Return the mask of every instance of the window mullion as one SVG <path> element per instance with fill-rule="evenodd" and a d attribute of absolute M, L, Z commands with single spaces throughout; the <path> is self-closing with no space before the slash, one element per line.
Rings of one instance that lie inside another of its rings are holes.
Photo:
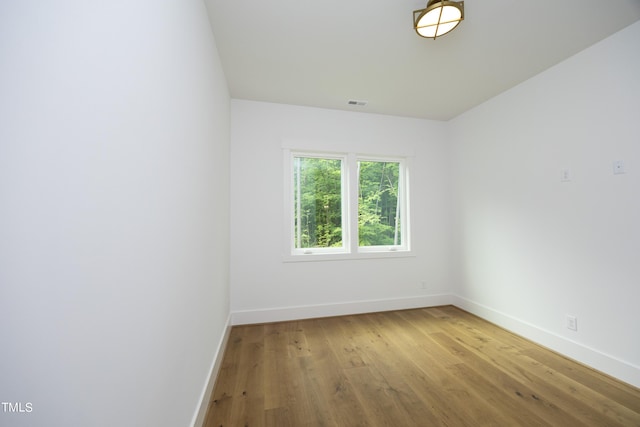
<path fill-rule="evenodd" d="M 359 244 L 358 227 L 358 160 L 356 154 L 350 153 L 347 157 L 347 183 L 348 193 L 344 199 L 348 202 L 347 222 L 348 220 L 347 235 L 348 247 L 350 253 L 357 253 Z"/>

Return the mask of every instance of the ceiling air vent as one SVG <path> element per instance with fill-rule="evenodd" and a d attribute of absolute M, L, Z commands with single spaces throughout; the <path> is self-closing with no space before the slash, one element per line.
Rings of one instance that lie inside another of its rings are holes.
<path fill-rule="evenodd" d="M 355 100 L 349 100 L 348 103 L 348 105 L 359 106 L 366 106 L 368 102 L 369 101 Z"/>

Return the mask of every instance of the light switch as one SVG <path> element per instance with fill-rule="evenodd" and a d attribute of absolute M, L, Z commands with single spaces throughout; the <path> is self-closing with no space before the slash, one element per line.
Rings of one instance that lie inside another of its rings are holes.
<path fill-rule="evenodd" d="M 622 160 L 617 160 L 613 162 L 613 173 L 616 174 L 623 174 L 625 173 L 624 164 Z"/>

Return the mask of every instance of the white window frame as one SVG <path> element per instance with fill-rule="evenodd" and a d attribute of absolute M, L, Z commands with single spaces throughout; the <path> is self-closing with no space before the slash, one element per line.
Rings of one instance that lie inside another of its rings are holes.
<path fill-rule="evenodd" d="M 349 218 L 348 212 L 349 206 L 344 202 L 348 200 L 348 185 L 345 185 L 345 176 L 349 176 L 348 163 L 347 155 L 343 154 L 329 153 L 324 154 L 293 151 L 290 156 L 290 178 L 291 186 L 288 195 L 290 200 L 289 205 L 291 210 L 290 214 L 291 220 L 289 229 L 291 238 L 290 243 L 291 255 L 298 255 L 323 254 L 331 254 L 348 253 L 350 245 L 349 238 L 349 234 L 344 231 L 348 227 L 347 218 Z M 341 160 L 341 209 L 342 247 L 316 248 L 296 248 L 294 230 L 295 230 L 294 203 L 295 198 L 293 193 L 294 185 L 294 157 L 303 156 L 307 158 L 313 158 L 337 160 Z"/>
<path fill-rule="evenodd" d="M 408 172 L 407 159 L 403 158 L 384 156 L 370 156 L 358 155 L 356 159 L 356 167 L 359 161 L 370 162 L 399 162 L 398 205 L 400 212 L 400 220 L 402 236 L 401 244 L 395 245 L 359 246 L 358 239 L 356 239 L 357 253 L 364 253 L 406 252 L 409 251 L 409 234 L 409 216 L 408 212 L 409 208 L 408 185 Z M 355 231 L 357 236 L 359 227 L 358 220 L 359 208 L 357 203 L 359 199 L 358 195 L 359 175 L 357 170 L 356 173 L 355 205 L 356 218 Z"/>
<path fill-rule="evenodd" d="M 285 262 L 306 261 L 340 260 L 349 259 L 400 257 L 413 256 L 411 249 L 410 204 L 410 193 L 409 178 L 411 161 L 410 157 L 357 154 L 353 152 L 348 153 L 299 150 L 286 148 L 283 152 L 284 172 L 284 243 L 283 250 Z M 328 248 L 295 248 L 294 187 L 294 158 L 298 156 L 342 160 L 342 184 L 341 195 L 343 242 L 342 247 Z M 358 188 L 359 184 L 358 167 L 358 161 L 395 162 L 400 163 L 399 184 L 399 201 L 403 207 L 400 214 L 402 240 L 400 245 L 359 246 L 358 227 Z"/>

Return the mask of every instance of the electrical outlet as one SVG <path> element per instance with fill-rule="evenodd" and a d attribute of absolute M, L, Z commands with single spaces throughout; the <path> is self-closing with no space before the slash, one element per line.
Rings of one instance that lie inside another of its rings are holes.
<path fill-rule="evenodd" d="M 569 168 L 565 168 L 561 170 L 561 182 L 568 182 L 572 181 L 572 173 L 570 169 Z"/>
<path fill-rule="evenodd" d="M 570 330 L 577 331 L 577 318 L 574 316 L 570 315 L 566 315 L 566 327 Z"/>
<path fill-rule="evenodd" d="M 421 284 L 421 289 L 427 289 L 427 283 L 426 281 L 422 281 Z"/>

